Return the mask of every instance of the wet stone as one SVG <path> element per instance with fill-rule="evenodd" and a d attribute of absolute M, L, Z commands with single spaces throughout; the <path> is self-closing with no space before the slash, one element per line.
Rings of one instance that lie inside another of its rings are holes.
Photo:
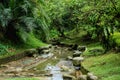
<path fill-rule="evenodd" d="M 10 65 L 6 65 L 2 64 L 4 65 L 0 65 L 0 68 L 8 68 L 9 66 Z"/>
<path fill-rule="evenodd" d="M 92 74 L 93 73 L 88 73 L 87 75 L 87 79 L 90 80 L 98 80 L 98 77 Z"/>
<path fill-rule="evenodd" d="M 67 57 L 68 60 L 72 60 L 73 58 L 70 56 Z"/>
<path fill-rule="evenodd" d="M 42 54 L 41 57 L 44 58 L 52 57 L 54 54 L 53 53 L 49 53 L 47 54 Z"/>
<path fill-rule="evenodd" d="M 41 51 L 45 54 L 50 53 L 50 49 L 48 49 L 46 50 Z"/>
<path fill-rule="evenodd" d="M 10 73 L 8 74 L 6 74 L 6 76 L 11 77 L 15 77 L 16 74 Z"/>
<path fill-rule="evenodd" d="M 78 46 L 77 50 L 82 51 L 80 52 L 84 52 L 86 50 L 86 46 Z"/>
<path fill-rule="evenodd" d="M 74 57 L 73 60 L 76 61 L 83 61 L 85 59 L 82 57 Z"/>
<path fill-rule="evenodd" d="M 29 77 L 34 76 L 35 78 L 35 74 L 33 73 L 27 73 L 27 76 L 31 76 Z"/>
<path fill-rule="evenodd" d="M 78 79 L 81 80 L 87 80 L 87 75 L 80 75 Z"/>

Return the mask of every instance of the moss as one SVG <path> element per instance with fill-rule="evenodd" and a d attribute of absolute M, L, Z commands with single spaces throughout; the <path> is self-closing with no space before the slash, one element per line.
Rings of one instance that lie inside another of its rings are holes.
<path fill-rule="evenodd" d="M 29 33 L 25 42 L 23 43 L 25 43 L 25 47 L 29 47 L 27 48 L 31 47 L 34 48 L 42 46 L 46 46 L 47 44 L 44 43 L 35 37 L 33 33 Z"/>
<path fill-rule="evenodd" d="M 87 50 L 85 51 L 83 55 L 86 56 L 95 56 L 103 54 L 104 50 L 102 46 L 101 46 L 99 42 L 98 43 L 94 43 L 87 45 Z M 98 51 L 93 51 L 96 50 L 100 50 L 100 52 Z M 90 51 L 91 51 L 91 52 L 90 53 Z"/>
<path fill-rule="evenodd" d="M 112 75 L 110 76 L 102 79 L 105 80 L 120 80 L 120 75 Z"/>
<path fill-rule="evenodd" d="M 83 63 L 84 67 L 90 71 L 92 72 L 99 77 L 100 80 L 120 80 L 120 77 L 117 75 L 120 75 L 120 64 L 119 66 L 120 62 L 120 55 L 119 54 L 115 54 L 111 52 L 108 53 L 110 54 L 100 55 L 102 56 L 91 57 L 87 58 Z"/>

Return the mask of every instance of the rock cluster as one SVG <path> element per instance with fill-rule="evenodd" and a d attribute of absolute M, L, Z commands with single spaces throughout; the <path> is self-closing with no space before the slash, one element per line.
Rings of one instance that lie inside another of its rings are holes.
<path fill-rule="evenodd" d="M 81 55 L 82 53 L 83 55 L 83 53 L 87 48 L 84 46 L 76 46 L 76 44 L 74 48 L 76 48 L 74 51 L 73 56 L 72 57 L 68 56 L 68 58 L 70 61 L 71 59 L 75 68 L 75 75 L 78 80 L 98 80 L 98 77 L 89 72 L 88 71 L 87 75 L 82 74 L 81 71 L 81 67 L 82 69 L 81 63 L 84 59 Z M 81 73 L 81 74 L 80 75 L 80 73 Z"/>
<path fill-rule="evenodd" d="M 78 79 L 79 80 L 98 80 L 98 77 L 94 75 L 91 73 L 87 73 L 87 75 L 80 75 Z"/>

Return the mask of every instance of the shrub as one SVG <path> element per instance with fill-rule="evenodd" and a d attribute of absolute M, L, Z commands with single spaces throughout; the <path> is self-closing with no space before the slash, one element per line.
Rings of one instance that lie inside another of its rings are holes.
<path fill-rule="evenodd" d="M 8 49 L 7 51 L 8 48 L 9 47 L 2 44 L 0 44 L 0 55 L 5 55 L 3 54 L 8 53 Z"/>
<path fill-rule="evenodd" d="M 120 32 L 115 32 L 115 33 L 111 35 L 111 40 L 113 43 L 112 44 L 116 46 L 120 46 Z"/>

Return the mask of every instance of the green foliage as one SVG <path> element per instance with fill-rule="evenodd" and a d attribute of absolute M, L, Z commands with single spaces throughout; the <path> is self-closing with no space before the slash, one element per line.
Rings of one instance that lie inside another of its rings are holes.
<path fill-rule="evenodd" d="M 56 35 L 60 36 L 61 37 L 69 36 L 64 33 L 74 30 L 72 29 L 75 29 L 77 33 L 81 33 L 80 32 L 79 28 L 87 32 L 87 36 L 90 37 L 91 40 L 100 41 L 103 46 L 106 50 L 109 50 L 111 48 L 110 35 L 114 33 L 114 31 L 118 31 L 120 30 L 119 26 L 120 26 L 119 22 L 120 22 L 119 16 L 120 12 L 120 1 L 118 0 L 98 0 L 100 1 L 94 0 L 91 1 L 87 0 L 19 0 L 21 1 L 15 0 L 4 0 L 6 1 L 1 1 L 0 6 L 0 30 L 1 28 L 5 31 L 2 32 L 5 32 L 4 35 L 12 40 L 27 40 L 25 39 L 29 36 L 28 34 L 32 32 L 33 32 L 35 37 L 44 41 L 49 41 L 49 39 Z"/>
<path fill-rule="evenodd" d="M 25 43 L 26 44 L 29 46 L 36 47 L 45 46 L 47 44 L 45 44 L 36 38 L 35 37 L 33 34 L 28 34 L 28 37 Z"/>
<path fill-rule="evenodd" d="M 45 36 L 45 40 L 48 40 L 49 38 L 49 29 L 48 27 L 49 23 L 49 19 L 47 15 L 46 13 L 45 15 L 45 11 L 43 5 L 44 7 L 44 1 L 34 0 L 36 1 L 32 0 L 19 0 L 21 1 L 15 0 L 7 0 L 9 1 L 1 2 L 0 5 L 0 25 L 1 29 L 3 29 L 5 34 L 4 34 L 7 38 L 12 40 L 16 40 L 17 37 L 17 41 L 16 42 L 20 41 L 20 39 L 25 37 L 26 35 L 26 37 L 28 36 L 23 33 L 27 33 L 39 30 L 39 31 L 43 32 L 42 35 Z M 16 33 L 19 33 L 19 31 L 25 32 L 20 34 L 25 36 L 23 37 L 20 36 Z M 6 4 L 8 5 L 5 5 Z"/>
<path fill-rule="evenodd" d="M 112 37 L 111 41 L 112 40 L 114 45 L 119 46 L 120 46 L 120 33 L 119 32 L 115 32 L 115 33 L 111 35 L 111 39 Z"/>
<path fill-rule="evenodd" d="M 57 38 L 59 33 L 58 32 L 57 30 L 53 29 L 50 31 L 50 38 Z"/>
<path fill-rule="evenodd" d="M 50 1 L 46 1 L 47 7 L 46 11 L 50 17 L 51 21 L 50 28 L 53 29 L 54 29 L 58 31 L 60 35 L 64 35 L 64 32 L 67 31 L 68 31 L 74 28 L 73 25 L 74 25 L 74 21 L 73 23 L 70 16 L 71 14 L 71 10 L 70 12 L 69 8 L 71 5 L 69 4 L 73 3 L 71 1 L 73 0 L 48 0 Z"/>
<path fill-rule="evenodd" d="M 6 46 L 2 44 L 0 44 L 0 55 L 6 55 L 4 54 L 8 53 L 8 46 Z"/>
<path fill-rule="evenodd" d="M 110 76 L 102 79 L 105 80 L 119 80 L 120 78 L 120 76 L 118 75 L 114 75 Z"/>
<path fill-rule="evenodd" d="M 13 46 L 15 47 L 13 47 L 12 43 L 9 43 L 3 42 L 1 43 L 0 44 L 0 58 L 4 58 L 15 54 L 21 51 L 23 50 L 16 50 L 17 47 Z"/>
<path fill-rule="evenodd" d="M 5 27 L 6 26 L 7 26 L 9 22 L 12 18 L 11 9 L 9 8 L 5 8 L 1 3 L 0 5 L 0 22 L 1 26 Z"/>
<path fill-rule="evenodd" d="M 32 32 L 30 33 L 22 33 L 24 34 L 19 33 L 22 38 L 23 36 L 22 40 L 23 38 L 22 42 L 23 42 L 25 47 L 30 48 L 34 47 L 34 48 L 47 45 L 47 44 L 44 43 L 35 37 L 35 36 Z M 26 35 L 27 35 L 27 36 L 26 37 Z M 24 38 L 24 36 L 25 36 L 25 37 Z"/>
<path fill-rule="evenodd" d="M 116 29 L 119 30 L 119 25 L 120 27 L 119 21 L 120 21 L 118 16 L 120 13 L 120 1 L 118 0 L 98 0 L 100 1 L 94 0 L 91 1 L 87 0 L 60 0 L 52 1 L 54 0 L 45 1 L 47 2 L 47 7 L 50 7 L 47 9 L 47 13 L 48 12 L 52 22 L 51 27 L 55 27 L 59 32 L 60 34 L 64 34 L 64 31 L 69 31 L 75 28 L 78 33 L 79 31 L 78 29 L 80 28 L 86 31 L 88 36 L 93 40 L 100 41 L 103 46 L 106 50 L 106 51 L 110 49 L 111 47 L 111 42 L 109 41 L 110 39 L 110 34 L 114 33 L 114 32 Z"/>
<path fill-rule="evenodd" d="M 104 53 L 104 50 L 100 44 L 101 43 L 94 43 L 87 45 L 87 49 L 84 53 L 83 55 L 86 56 L 96 56 L 100 55 Z"/>
<path fill-rule="evenodd" d="M 107 52 L 110 54 L 106 54 L 104 55 L 91 57 L 87 59 L 83 62 L 83 66 L 87 69 L 89 69 L 89 71 L 94 73 L 95 75 L 99 77 L 100 80 L 119 80 L 120 79 L 119 75 L 120 71 L 120 64 L 119 66 L 120 62 L 119 63 L 120 59 L 120 55 L 118 54 L 113 53 L 115 52 Z"/>

